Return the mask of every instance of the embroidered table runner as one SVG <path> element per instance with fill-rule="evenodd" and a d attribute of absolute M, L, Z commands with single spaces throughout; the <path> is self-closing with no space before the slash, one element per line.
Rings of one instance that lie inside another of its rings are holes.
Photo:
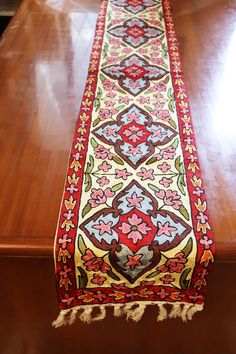
<path fill-rule="evenodd" d="M 199 166 L 188 101 L 181 70 L 178 49 L 169 0 L 104 0 L 99 14 L 86 85 L 81 106 L 72 147 L 55 243 L 55 262 L 60 314 L 54 325 L 71 324 L 77 316 L 83 321 L 101 320 L 106 316 L 106 306 L 113 306 L 115 316 L 125 315 L 135 321 L 140 320 L 147 305 L 157 305 L 158 320 L 180 316 L 183 320 L 191 319 L 193 314 L 203 308 L 207 275 L 213 259 L 214 244 L 208 219 L 207 206 Z"/>

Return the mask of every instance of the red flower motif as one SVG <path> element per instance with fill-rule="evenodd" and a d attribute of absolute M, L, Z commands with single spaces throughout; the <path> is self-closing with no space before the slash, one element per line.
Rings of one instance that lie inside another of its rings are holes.
<path fill-rule="evenodd" d="M 140 130 L 137 126 L 136 128 L 134 125 L 128 128 L 129 129 L 124 130 L 123 134 L 127 137 L 128 137 L 128 139 L 135 143 L 145 134 L 144 131 Z"/>
<path fill-rule="evenodd" d="M 108 119 L 112 117 L 112 114 L 110 110 L 108 109 L 101 109 L 99 112 L 99 119 L 102 121 L 106 119 Z"/>
<path fill-rule="evenodd" d="M 163 177 L 160 181 L 159 183 L 161 184 L 166 188 L 168 188 L 173 181 L 171 178 L 169 178 Z"/>
<path fill-rule="evenodd" d="M 158 65 L 163 65 L 164 61 L 162 58 L 154 58 L 152 59 L 153 63 L 154 63 Z"/>
<path fill-rule="evenodd" d="M 159 279 L 166 285 L 167 285 L 171 283 L 176 279 L 174 278 L 172 278 L 170 274 L 165 274 L 165 276 Z"/>
<path fill-rule="evenodd" d="M 91 193 L 91 199 L 89 199 L 89 204 L 90 202 L 91 207 L 97 207 L 98 205 L 106 203 L 107 199 L 108 198 L 113 196 L 114 195 L 114 191 L 113 193 L 110 188 L 106 188 L 104 192 L 101 188 L 98 189 L 92 188 Z"/>
<path fill-rule="evenodd" d="M 83 261 L 87 271 L 96 271 L 94 272 L 100 271 L 104 273 L 107 273 L 112 268 L 106 263 L 105 263 L 101 257 L 97 257 L 90 249 L 87 249 L 84 256 L 81 257 Z"/>
<path fill-rule="evenodd" d="M 177 191 L 167 190 L 168 191 L 162 190 L 158 191 L 160 192 L 155 192 L 155 195 L 159 198 L 163 200 L 164 204 L 168 206 L 172 206 L 174 209 L 179 210 L 182 204 L 181 198 L 180 195 L 178 195 Z"/>
<path fill-rule="evenodd" d="M 124 290 L 128 288 L 126 286 L 125 283 L 121 283 L 117 285 L 118 284 L 112 283 L 111 285 L 114 289 L 119 290 Z"/>
<path fill-rule="evenodd" d="M 128 176 L 129 176 L 132 174 L 128 172 L 127 169 L 128 168 L 125 168 L 121 170 L 117 169 L 115 169 L 115 178 L 118 179 L 120 178 L 124 180 L 127 180 Z"/>
<path fill-rule="evenodd" d="M 167 272 L 172 273 L 174 272 L 179 273 L 185 268 L 185 264 L 187 261 L 188 260 L 184 257 L 184 253 L 182 252 L 177 253 L 174 258 L 171 258 L 167 260 L 165 264 L 157 268 L 157 270 L 159 270 L 162 272 Z"/>
<path fill-rule="evenodd" d="M 97 183 L 98 183 L 100 187 L 101 185 L 101 187 L 110 183 L 110 182 L 107 178 L 106 176 L 102 176 L 101 178 L 97 179 Z"/>
<path fill-rule="evenodd" d="M 142 181 L 150 179 L 150 180 L 154 180 L 155 178 L 153 174 L 154 172 L 154 170 L 152 169 L 147 170 L 146 168 L 142 167 L 140 171 L 140 172 L 137 173 L 137 176 L 141 177 L 141 179 Z"/>
<path fill-rule="evenodd" d="M 98 284 L 97 285 L 101 286 L 103 285 L 105 280 L 106 280 L 106 277 L 101 276 L 98 274 L 94 273 L 93 276 L 92 280 L 90 281 L 94 284 Z"/>
<path fill-rule="evenodd" d="M 158 118 L 166 122 L 168 122 L 171 118 L 168 110 L 159 110 L 158 114 Z"/>
<path fill-rule="evenodd" d="M 135 255 L 127 255 L 127 257 L 128 261 L 125 264 L 126 267 L 130 266 L 129 267 L 133 270 L 136 268 L 134 267 L 140 266 L 143 264 L 140 261 L 141 257 L 142 259 L 142 254 L 140 255 L 141 254 L 137 254 Z"/>
<path fill-rule="evenodd" d="M 104 172 L 108 172 L 109 170 L 109 168 L 110 170 L 112 166 L 105 161 L 104 160 L 102 164 L 98 166 L 98 169 L 103 171 Z"/>
<path fill-rule="evenodd" d="M 132 50 L 129 48 L 124 48 L 122 51 L 122 53 L 129 54 Z"/>
<path fill-rule="evenodd" d="M 132 217 L 128 218 L 128 223 L 123 222 L 120 228 L 119 226 L 119 229 L 123 232 L 121 233 L 126 234 L 128 239 L 132 239 L 132 242 L 135 244 L 140 240 L 142 239 L 144 235 L 146 235 L 151 228 L 147 226 L 147 224 L 140 218 L 135 214 L 133 214 Z"/>
<path fill-rule="evenodd" d="M 113 158 L 114 154 L 112 153 L 102 145 L 98 145 L 95 149 L 95 157 L 98 158 L 105 159 L 107 158 L 111 160 Z"/>
<path fill-rule="evenodd" d="M 153 86 L 153 87 L 152 91 L 154 92 L 158 91 L 163 92 L 165 92 L 167 87 L 163 82 L 159 83 L 155 83 Z"/>
<path fill-rule="evenodd" d="M 173 159 L 176 153 L 176 150 L 171 146 L 168 147 L 159 151 L 159 153 L 154 156 L 156 157 L 158 161 L 162 159 L 166 160 L 171 159 Z"/>
<path fill-rule="evenodd" d="M 159 169 L 164 173 L 168 171 L 171 167 L 170 165 L 165 162 L 164 162 L 156 167 Z"/>

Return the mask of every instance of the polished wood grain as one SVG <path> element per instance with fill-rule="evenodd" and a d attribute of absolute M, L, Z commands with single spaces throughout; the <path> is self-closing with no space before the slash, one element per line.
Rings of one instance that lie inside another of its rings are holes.
<path fill-rule="evenodd" d="M 195 131 L 201 168 L 206 189 L 206 193 L 217 249 L 217 259 L 224 261 L 236 261 L 236 118 L 235 107 L 236 57 L 236 0 L 195 0 L 191 1 L 175 0 L 173 6 L 177 34 L 180 44 L 180 53 L 182 60 L 183 70 L 188 91 Z"/>
<path fill-rule="evenodd" d="M 0 162 L 0 253 L 10 255 L 51 256 L 61 198 L 63 190 L 69 152 L 74 130 L 75 123 L 86 78 L 89 58 L 100 0 L 53 1 L 49 0 L 24 0 L 1 41 L 0 48 L 0 151 L 1 155 Z M 235 8 L 235 0 L 173 0 L 173 8 L 187 88 L 188 88 L 200 159 L 217 247 L 218 261 L 236 261 L 236 132 L 234 94 L 236 51 Z"/>

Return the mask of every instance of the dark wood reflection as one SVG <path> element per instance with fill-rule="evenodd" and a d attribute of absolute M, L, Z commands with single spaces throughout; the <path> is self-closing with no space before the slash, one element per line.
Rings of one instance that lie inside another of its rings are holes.
<path fill-rule="evenodd" d="M 98 9 L 100 4 L 100 0 L 60 1 L 39 1 L 25 0 L 21 6 L 2 39 L 0 49 L 0 80 L 1 84 L 0 99 L 1 150 L 0 169 L 1 173 L 0 238 L 0 252 L 7 253 L 51 255 L 60 202 L 62 194 L 68 156 L 87 72 L 88 63 Z M 173 4 L 174 15 L 187 87 L 189 93 L 199 153 L 218 252 L 218 260 L 236 260 L 236 184 L 235 177 L 236 139 L 234 97 L 235 69 L 236 56 L 235 7 L 233 0 L 203 0 L 199 1 L 175 0 Z"/>

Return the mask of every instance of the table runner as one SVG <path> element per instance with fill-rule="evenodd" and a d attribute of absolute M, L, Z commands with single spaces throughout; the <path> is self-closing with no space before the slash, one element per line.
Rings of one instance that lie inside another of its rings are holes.
<path fill-rule="evenodd" d="M 147 305 L 156 305 L 158 322 L 166 318 L 181 317 L 184 321 L 191 318 L 195 312 L 202 310 L 209 269 L 214 259 L 214 246 L 198 159 L 188 100 L 181 70 L 178 47 L 169 0 L 103 0 L 98 18 L 86 85 L 77 122 L 71 152 L 55 242 L 55 265 L 60 314 L 54 323 L 55 327 L 73 323 L 76 317 L 87 323 L 105 318 L 107 306 L 113 306 L 115 316 L 125 315 L 127 319 L 140 320 Z"/>

